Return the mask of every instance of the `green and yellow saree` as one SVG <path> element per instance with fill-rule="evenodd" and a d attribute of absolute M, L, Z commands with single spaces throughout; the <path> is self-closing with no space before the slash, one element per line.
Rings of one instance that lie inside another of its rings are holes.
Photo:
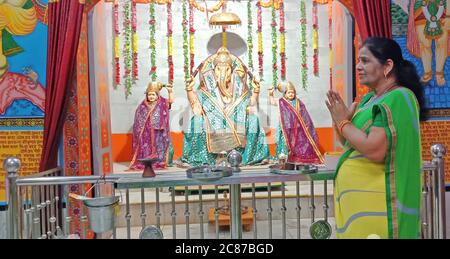
<path fill-rule="evenodd" d="M 382 238 L 419 238 L 420 224 L 421 162 L 421 152 L 419 118 L 419 106 L 413 93 L 408 88 L 400 87 L 374 99 L 373 91 L 366 95 L 359 105 L 351 122 L 358 128 L 368 133 L 372 126 L 384 128 L 388 139 L 388 147 L 384 164 L 372 162 L 346 143 L 346 150 L 339 161 L 335 181 L 335 205 L 336 229 L 338 238 L 365 238 L 376 235 Z"/>

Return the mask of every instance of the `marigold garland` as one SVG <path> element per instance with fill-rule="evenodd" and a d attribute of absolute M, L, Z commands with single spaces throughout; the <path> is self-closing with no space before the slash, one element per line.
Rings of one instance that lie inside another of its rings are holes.
<path fill-rule="evenodd" d="M 156 42 L 155 38 L 156 30 L 155 9 L 155 3 L 151 2 L 153 3 L 150 3 L 149 15 L 150 19 L 149 21 L 150 27 L 150 42 L 151 58 L 150 56 L 151 65 L 150 76 L 151 74 L 152 81 L 156 81 L 157 77 L 156 69 L 157 71 L 156 62 Z"/>
<path fill-rule="evenodd" d="M 132 71 L 133 79 L 136 80 L 138 76 L 138 50 L 137 23 L 136 4 L 135 0 L 132 3 L 131 15 L 132 15 L 131 23 L 132 27 L 132 46 L 133 60 Z"/>
<path fill-rule="evenodd" d="M 215 6 L 211 8 L 208 8 L 207 11 L 208 12 L 212 13 L 217 11 L 223 6 L 225 2 L 224 0 L 220 0 L 220 2 Z M 202 12 L 206 11 L 205 10 L 205 8 L 199 5 L 196 1 L 197 0 L 189 0 L 189 4 L 198 10 Z"/>
<path fill-rule="evenodd" d="M 184 64 L 185 82 L 190 79 L 189 66 L 189 51 L 188 34 L 188 30 L 187 9 L 186 0 L 183 0 L 182 5 L 182 16 L 183 40 L 183 48 Z"/>
<path fill-rule="evenodd" d="M 279 27 L 280 35 L 280 56 L 281 66 L 280 70 L 281 74 L 281 79 L 284 80 L 286 79 L 286 59 L 285 40 L 285 19 L 284 4 L 281 0 L 279 8 L 280 18 L 279 16 L 280 22 L 280 29 Z"/>
<path fill-rule="evenodd" d="M 172 29 L 173 25 L 172 20 L 172 7 L 171 0 L 168 0 L 167 7 L 167 34 L 168 54 L 167 60 L 168 62 L 168 81 L 171 85 L 172 84 L 174 80 L 174 73 L 173 54 L 173 41 L 172 36 L 173 32 Z"/>
<path fill-rule="evenodd" d="M 258 1 L 257 4 L 257 26 L 258 46 L 258 59 L 259 77 L 262 79 L 264 75 L 263 60 L 263 49 L 262 30 L 262 9 L 260 1 Z"/>
<path fill-rule="evenodd" d="M 247 18 L 248 24 L 248 35 L 247 39 L 248 53 L 248 65 L 250 70 L 253 71 L 253 40 L 252 33 L 253 35 L 252 26 L 253 22 L 252 21 L 252 13 L 251 0 L 249 0 L 247 3 L 247 12 L 248 20 Z"/>
<path fill-rule="evenodd" d="M 300 7 L 300 15 L 301 13 L 300 25 L 301 39 L 300 37 L 301 53 L 301 77 L 302 87 L 305 91 L 306 90 L 308 86 L 308 74 L 307 53 L 307 43 L 306 38 L 307 40 L 306 32 L 307 22 L 306 7 L 305 0 L 301 0 Z"/>
<path fill-rule="evenodd" d="M 313 58 L 313 72 L 315 76 L 319 76 L 319 63 L 318 56 L 319 58 L 318 47 L 318 13 L 317 0 L 313 0 L 313 51 L 314 49 Z"/>
<path fill-rule="evenodd" d="M 118 88 L 117 87 L 120 83 L 120 40 L 119 35 L 120 37 L 119 22 L 119 8 L 118 1 L 115 1 L 113 7 L 113 13 L 114 33 L 114 53 L 115 73 L 115 81 L 114 88 Z"/>
<path fill-rule="evenodd" d="M 190 62 L 190 73 L 192 73 L 194 69 L 195 63 L 195 38 L 194 19 L 194 6 L 190 3 L 193 1 L 190 1 L 189 6 L 189 42 Z"/>

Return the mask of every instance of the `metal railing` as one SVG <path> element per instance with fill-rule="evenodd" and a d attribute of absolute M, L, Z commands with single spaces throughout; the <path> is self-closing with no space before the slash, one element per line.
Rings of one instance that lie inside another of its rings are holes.
<path fill-rule="evenodd" d="M 60 173 L 60 169 L 54 170 L 50 176 L 47 171 L 36 177 L 17 178 L 17 173 L 21 161 L 12 158 L 5 160 L 4 167 L 8 174 L 9 192 L 8 221 L 9 227 L 8 238 L 57 238 L 66 237 L 72 234 L 70 224 L 76 220 L 82 225 L 82 233 L 78 233 L 81 238 L 86 238 L 87 222 L 87 214 L 84 209 L 73 219 L 68 211 L 71 202 L 68 194 L 73 191 L 68 188 L 73 185 L 89 185 L 101 182 L 111 184 L 113 196 L 119 192 L 125 210 L 122 216 L 116 216 L 112 238 L 137 238 L 132 232 L 132 225 L 140 224 L 141 231 L 148 225 L 155 224 L 160 230 L 167 222 L 173 230 L 166 236 L 173 238 L 227 238 L 220 229 L 224 225 L 230 225 L 229 237 L 233 239 L 243 238 L 243 229 L 253 229 L 245 238 L 303 238 L 308 236 L 303 229 L 320 220 L 328 224 L 334 202 L 329 202 L 328 191 L 328 183 L 332 183 L 335 174 L 331 171 L 322 170 L 314 174 L 294 174 L 286 175 L 272 174 L 266 169 L 245 170 L 234 175 L 209 182 L 186 177 L 186 172 L 160 174 L 154 178 L 143 178 L 139 175 L 115 175 L 104 178 L 98 176 L 66 177 L 53 175 Z M 421 212 L 422 224 L 422 238 L 446 238 L 444 166 L 445 147 L 438 144 L 432 147 L 433 160 L 423 165 L 423 204 Z M 218 205 L 228 199 L 219 199 L 219 193 L 224 190 L 225 185 L 230 193 L 228 214 L 222 214 L 224 207 Z M 133 211 L 130 194 L 140 193 L 139 207 Z M 122 221 L 126 224 L 126 234 L 118 237 L 116 228 Z M 163 201 L 164 190 L 169 189 L 170 197 Z M 323 198 L 316 195 L 319 187 L 323 187 Z M 258 192 L 258 183 L 263 183 L 264 192 Z M 205 224 L 213 225 L 213 232 L 208 232 Z M 249 187 L 250 193 L 243 193 L 244 185 Z M 281 225 L 279 229 L 274 229 L 274 221 Z M 100 188 L 94 188 L 96 195 L 100 195 Z M 181 228 L 177 227 L 177 222 L 181 222 L 185 226 Z M 176 191 L 183 192 L 184 196 L 176 196 Z M 321 204 L 323 210 L 317 210 L 316 205 Z M 197 195 L 190 194 L 193 186 Z M 191 232 L 194 227 L 198 227 L 198 232 Z M 289 232 L 288 225 L 293 229 L 295 233 Z M 305 227 L 304 220 L 311 221 Z M 310 192 L 301 191 L 307 187 Z M 185 235 L 178 235 L 184 229 Z M 151 199 L 145 198 L 152 194 Z"/>
<path fill-rule="evenodd" d="M 227 238 L 219 229 L 224 225 L 230 225 L 229 238 L 236 239 L 242 238 L 243 223 L 245 229 L 252 229 L 251 238 L 274 238 L 273 231 L 275 216 L 281 217 L 281 232 L 277 238 L 287 238 L 287 228 L 288 212 L 292 211 L 291 216 L 297 223 L 296 229 L 301 229 L 301 219 L 314 218 L 315 209 L 304 214 L 302 218 L 300 201 L 316 203 L 321 201 L 316 197 L 308 198 L 312 194 L 303 194 L 308 200 L 301 196 L 301 184 L 333 179 L 335 172 L 324 170 L 311 174 L 279 175 L 270 173 L 267 169 L 252 169 L 243 171 L 216 181 L 208 182 L 187 177 L 185 172 L 168 173 L 159 175 L 155 178 L 143 178 L 137 175 L 133 176 L 123 176 L 116 183 L 116 191 L 124 191 L 126 196 L 124 217 L 127 231 L 126 238 L 131 238 L 131 228 L 133 224 L 133 218 L 138 219 L 131 212 L 130 193 L 136 190 L 142 193 L 149 190 L 155 190 L 156 196 L 154 201 L 155 215 L 154 221 L 159 228 L 163 215 L 160 209 L 163 203 L 160 199 L 160 188 L 170 189 L 170 202 L 165 214 L 170 215 L 172 231 L 170 238 L 178 238 L 180 229 L 176 227 L 179 222 L 185 225 L 183 238 L 189 239 L 193 236 L 191 232 L 193 222 L 197 223 L 198 231 L 195 238 L 203 238 L 208 237 L 203 224 L 207 223 L 204 219 L 205 211 L 208 211 L 208 223 L 214 226 L 214 233 L 209 233 L 209 238 Z M 219 206 L 224 200 L 220 201 L 218 197 L 223 186 L 229 186 L 227 189 L 230 195 L 228 213 L 222 213 L 224 206 Z M 324 215 L 328 215 L 328 200 L 327 185 L 324 186 L 323 201 Z M 204 200 L 205 190 L 208 186 L 215 198 L 208 203 Z M 257 198 L 257 183 L 261 183 L 259 187 L 267 190 L 267 196 Z M 145 211 L 144 200 L 141 199 L 141 221 L 143 214 L 146 220 L 149 211 Z M 242 195 L 242 185 L 250 186 L 251 195 Z M 175 193 L 177 188 L 184 191 L 184 201 L 181 195 L 177 202 Z M 294 188 L 295 195 L 285 196 L 287 187 Z M 188 194 L 191 186 L 199 194 L 193 195 Z M 264 219 L 266 226 L 258 225 L 258 219 Z M 267 233 L 258 232 L 259 228 L 267 229 Z M 271 193 L 276 191 L 282 193 L 276 197 Z M 263 200 L 267 201 L 266 210 L 261 209 L 264 205 Z M 288 199 L 292 202 L 288 211 L 287 206 Z M 274 209 L 274 203 L 281 204 L 279 208 Z M 298 230 L 296 238 L 302 238 L 301 234 Z M 180 208 L 177 212 L 176 203 L 180 203 Z M 328 222 L 328 217 L 323 219 Z M 287 183 L 293 183 L 290 187 Z M 142 223 L 142 229 L 146 226 Z"/>

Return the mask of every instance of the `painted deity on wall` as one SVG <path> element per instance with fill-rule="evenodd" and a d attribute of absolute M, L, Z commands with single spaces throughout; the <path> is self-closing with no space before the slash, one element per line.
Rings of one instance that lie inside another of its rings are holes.
<path fill-rule="evenodd" d="M 173 91 L 171 85 L 164 85 L 158 82 L 151 82 L 148 87 L 145 94 L 145 98 L 138 107 L 135 113 L 133 128 L 132 160 L 129 166 L 131 170 L 140 170 L 144 169 L 144 165 L 138 161 L 139 159 L 154 158 L 160 160 L 153 165 L 155 169 L 165 168 L 172 162 L 173 150 L 170 139 L 169 112 L 170 107 L 173 102 Z M 167 88 L 169 95 L 168 99 L 160 96 L 160 92 L 163 87 Z"/>
<path fill-rule="evenodd" d="M 450 25 L 450 18 L 446 15 L 450 14 L 450 6 L 446 0 L 411 0 L 409 6 L 408 41 L 408 50 L 415 56 L 421 58 L 424 72 L 421 79 L 425 84 L 431 81 L 433 76 L 432 65 L 433 54 L 432 45 L 434 40 L 435 46 L 434 52 L 435 63 L 435 77 L 438 86 L 444 86 L 446 82 L 444 75 L 444 66 L 449 53 L 448 48 L 448 41 Z"/>
<path fill-rule="evenodd" d="M 324 160 L 319 148 L 319 140 L 312 120 L 304 104 L 297 96 L 295 86 L 290 82 L 281 82 L 276 88 L 284 95 L 279 99 L 278 103 L 275 102 L 274 95 L 275 90 L 273 87 L 269 92 L 271 104 L 279 107 L 280 122 L 276 132 L 276 153 L 277 157 L 287 156 L 287 161 L 293 163 L 318 164 L 323 164 Z"/>
<path fill-rule="evenodd" d="M 45 95 L 45 90 L 40 80 L 45 81 L 47 30 L 45 25 L 46 15 L 46 5 L 36 0 L 5 0 L 0 2 L 0 102 L 0 116 L 43 116 Z M 22 38 L 17 38 L 14 36 L 29 36 Z M 35 31 L 39 24 L 38 32 Z M 40 19 L 41 24 L 37 23 Z"/>
<path fill-rule="evenodd" d="M 450 62 L 448 58 L 450 49 L 449 41 L 450 19 L 450 2 L 447 0 L 392 0 L 391 6 L 393 39 L 397 41 L 402 48 L 404 58 L 412 62 L 415 66 L 423 84 L 427 108 L 430 108 L 430 115 L 440 117 L 450 115 L 450 93 L 449 88 Z"/>
<path fill-rule="evenodd" d="M 240 59 L 234 55 L 225 47 L 220 47 L 216 53 L 208 57 L 197 69 L 200 83 L 195 87 L 196 82 L 193 75 L 186 85 L 187 96 L 194 114 L 191 120 L 189 131 L 184 133 L 184 147 L 181 162 L 191 165 L 216 164 L 222 155 L 234 149 L 240 152 L 243 158 L 242 164 L 246 165 L 266 162 L 269 157 L 269 151 L 265 134 L 255 110 L 260 90 L 259 82 L 254 78 Z"/>

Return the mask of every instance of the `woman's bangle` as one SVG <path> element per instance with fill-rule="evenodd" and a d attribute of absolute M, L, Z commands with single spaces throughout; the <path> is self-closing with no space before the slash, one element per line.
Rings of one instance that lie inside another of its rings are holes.
<path fill-rule="evenodd" d="M 338 134 L 340 135 L 339 129 L 336 123 L 333 122 L 333 127 Z"/>
<path fill-rule="evenodd" d="M 338 127 L 338 131 L 341 136 L 342 136 L 343 133 L 342 132 L 343 128 L 348 124 L 351 124 L 351 121 L 347 120 L 343 120 L 339 123 Z"/>

